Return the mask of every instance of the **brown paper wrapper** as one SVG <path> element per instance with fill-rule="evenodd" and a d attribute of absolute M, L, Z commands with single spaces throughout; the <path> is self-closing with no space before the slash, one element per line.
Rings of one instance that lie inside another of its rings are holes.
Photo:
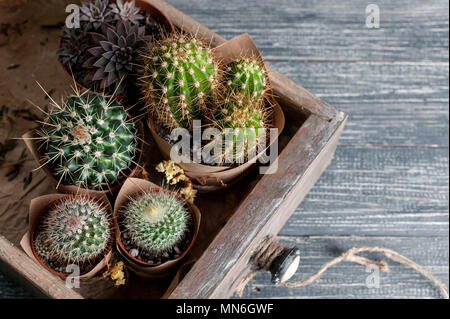
<path fill-rule="evenodd" d="M 177 163 L 184 170 L 186 175 L 193 181 L 195 188 L 205 191 L 212 191 L 222 189 L 225 183 L 227 185 L 234 181 L 256 162 L 263 152 L 260 153 L 248 161 L 238 166 L 213 166 L 205 165 L 193 162 L 185 158 L 183 162 Z M 213 49 L 213 53 L 218 60 L 225 64 L 245 56 L 252 56 L 262 60 L 261 56 L 253 41 L 248 34 L 242 34 Z M 148 123 L 151 133 L 157 144 L 164 158 L 170 159 L 170 155 L 171 145 L 156 133 L 153 121 L 149 114 Z M 282 109 L 276 101 L 270 101 L 273 105 L 273 127 L 278 129 L 278 137 L 281 133 L 285 124 L 285 119 Z M 203 180 L 202 185 L 194 184 L 198 180 Z"/>
<path fill-rule="evenodd" d="M 145 180 L 134 178 L 128 178 L 123 185 L 116 199 L 113 216 L 115 220 L 116 240 L 116 247 L 119 253 L 121 254 L 130 270 L 142 277 L 147 278 L 161 278 L 173 274 L 178 263 L 182 260 L 192 247 L 196 239 L 200 226 L 201 214 L 198 208 L 194 205 L 186 204 L 190 206 L 194 224 L 192 228 L 193 232 L 191 242 L 185 251 L 177 258 L 158 265 L 151 265 L 132 257 L 125 249 L 122 244 L 120 238 L 120 231 L 118 223 L 117 224 L 121 208 L 126 205 L 131 196 L 144 192 L 162 188 L 151 182 Z"/>
<path fill-rule="evenodd" d="M 111 186 L 110 189 L 100 190 L 89 189 L 80 187 L 73 185 L 65 185 L 60 182 L 58 186 L 58 181 L 52 174 L 46 164 L 40 168 L 45 172 L 45 173 L 50 180 L 57 188 L 57 190 L 63 193 L 74 194 L 82 194 L 91 196 L 111 194 L 117 192 L 121 186 L 120 181 Z M 41 155 L 39 151 L 39 146 L 35 139 L 37 136 L 33 130 L 30 130 L 23 134 L 22 137 L 26 146 L 30 152 L 33 158 L 40 167 L 42 165 L 41 159 Z M 138 136 L 143 136 L 143 125 L 139 122 L 137 125 Z M 131 171 L 129 176 L 135 176 L 138 167 L 134 167 Z M 136 163 L 139 163 L 142 154 L 138 150 L 137 159 Z"/>
<path fill-rule="evenodd" d="M 58 273 L 55 271 L 50 269 L 41 262 L 38 259 L 33 252 L 31 240 L 32 240 L 31 235 L 36 224 L 39 218 L 51 204 L 56 201 L 72 195 L 64 194 L 51 194 L 38 197 L 31 200 L 29 210 L 29 226 L 28 230 L 21 239 L 20 244 L 23 249 L 30 258 L 35 261 L 54 274 L 64 278 L 68 275 Z M 85 274 L 81 275 L 79 279 L 90 279 L 106 266 L 112 255 L 111 249 L 109 253 L 91 270 Z M 110 213 L 112 210 L 111 206 L 107 198 L 104 194 L 96 194 L 95 196 L 91 195 L 93 199 L 99 200 L 108 205 Z"/>

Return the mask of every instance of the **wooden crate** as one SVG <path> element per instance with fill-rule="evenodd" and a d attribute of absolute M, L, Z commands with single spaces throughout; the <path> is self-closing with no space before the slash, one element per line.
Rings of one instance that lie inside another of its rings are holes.
<path fill-rule="evenodd" d="M 196 202 L 202 212 L 202 223 L 199 236 L 187 259 L 196 259 L 195 263 L 186 265 L 182 280 L 166 294 L 168 298 L 226 298 L 231 296 L 241 279 L 250 272 L 249 258 L 265 237 L 277 234 L 331 161 L 348 116 L 339 111 L 294 82 L 268 67 L 270 80 L 277 99 L 282 107 L 286 117 L 286 126 L 279 143 L 278 169 L 275 174 L 257 175 L 256 171 L 230 190 L 222 194 L 201 194 Z M 0 267 L 2 271 L 13 277 L 40 296 L 47 296 L 53 298 L 114 297 L 161 297 L 170 285 L 170 280 L 144 281 L 131 277 L 130 283 L 125 290 L 109 291 L 77 291 L 67 288 L 62 280 L 54 276 L 29 258 L 23 251 L 12 244 L 7 238 L 0 236 Z M 211 42 L 213 47 L 219 45 L 226 40 L 162 0 L 147 0 L 165 12 L 175 25 L 186 32 L 195 33 L 200 37 Z M 159 155 L 148 159 L 150 164 L 155 164 L 160 160 Z"/>

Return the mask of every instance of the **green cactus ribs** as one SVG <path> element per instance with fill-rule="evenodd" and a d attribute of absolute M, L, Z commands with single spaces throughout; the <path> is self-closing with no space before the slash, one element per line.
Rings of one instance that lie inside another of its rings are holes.
<path fill-rule="evenodd" d="M 112 225 L 110 221 L 110 212 L 104 204 L 84 196 L 69 196 L 56 202 L 45 212 L 41 216 L 36 226 L 33 239 L 35 252 L 40 259 L 52 269 L 61 273 L 65 273 L 67 265 L 74 264 L 80 266 L 80 272 L 87 272 L 91 266 L 96 264 L 107 254 L 111 247 L 112 243 Z"/>
<path fill-rule="evenodd" d="M 242 59 L 229 63 L 225 70 L 224 83 L 228 92 L 240 92 L 243 98 L 251 98 L 256 100 L 265 95 L 266 91 L 266 72 L 263 66 L 263 63 L 256 58 L 242 58 Z"/>
<path fill-rule="evenodd" d="M 165 38 L 157 43 L 143 55 L 144 66 L 142 70 L 141 87 L 145 102 L 151 113 L 159 123 L 170 129 L 181 127 L 191 129 L 193 120 L 199 118 L 208 103 L 214 100 L 218 86 L 220 74 L 218 64 L 214 59 L 210 48 L 200 41 L 190 36 L 181 34 Z"/>
<path fill-rule="evenodd" d="M 189 242 L 189 227 L 192 223 L 192 219 L 190 211 L 186 203 L 175 194 L 171 192 L 162 190 L 153 190 L 133 197 L 121 213 L 121 228 L 126 239 L 127 249 L 132 256 L 149 263 L 155 263 L 174 258 L 180 255 L 187 246 Z"/>
<path fill-rule="evenodd" d="M 123 106 L 113 99 L 102 95 L 82 94 L 77 93 L 67 98 L 61 105 L 56 105 L 56 110 L 50 114 L 39 133 L 44 141 L 41 146 L 42 166 L 46 165 L 50 172 L 58 181 L 58 186 L 62 183 L 66 185 L 74 185 L 90 189 L 107 190 L 120 181 L 133 166 L 138 164 L 133 160 L 136 153 L 136 126 L 125 110 Z"/>
<path fill-rule="evenodd" d="M 256 100 L 249 96 L 244 96 L 232 92 L 232 93 L 225 97 L 222 104 L 215 110 L 213 126 L 222 131 L 222 154 L 221 163 L 240 163 L 249 159 L 247 155 L 256 154 L 258 145 L 267 141 L 267 133 L 259 129 L 270 128 L 271 108 L 265 105 L 268 102 L 261 98 Z"/>

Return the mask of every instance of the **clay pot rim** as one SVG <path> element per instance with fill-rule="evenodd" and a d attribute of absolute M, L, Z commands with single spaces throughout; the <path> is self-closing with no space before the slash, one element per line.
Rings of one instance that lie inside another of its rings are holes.
<path fill-rule="evenodd" d="M 129 168 L 130 172 L 127 177 L 123 176 L 124 180 L 121 182 L 117 181 L 107 189 L 100 189 L 81 187 L 80 185 L 79 189 L 87 190 L 87 192 L 96 192 L 104 194 L 113 194 L 121 187 L 123 183 L 127 178 L 135 175 L 138 169 L 138 163 L 140 166 L 140 162 L 142 157 L 142 152 L 138 149 L 142 149 L 144 143 L 138 139 L 137 138 L 136 151 L 135 155 L 132 160 L 136 159 L 136 164 L 132 162 L 132 168 Z M 41 166 L 41 168 L 54 184 L 59 186 L 57 189 L 62 186 L 64 187 L 68 187 L 72 186 L 77 187 L 77 185 L 73 184 L 64 184 L 60 183 L 52 173 L 48 167 L 48 164 Z M 37 142 L 35 148 L 38 158 L 38 164 L 41 165 L 43 164 L 43 159 L 42 155 L 40 151 L 39 142 Z M 144 136 L 144 130 L 143 126 L 141 122 L 136 123 L 138 135 Z M 33 136 L 37 136 L 35 129 L 30 131 Z"/>
<path fill-rule="evenodd" d="M 198 234 L 198 228 L 196 226 L 199 222 L 194 212 L 193 205 L 186 201 L 181 195 L 177 193 L 163 188 L 154 187 L 146 190 L 148 192 L 165 192 L 177 196 L 185 205 L 188 209 L 191 216 L 193 222 L 190 226 L 192 234 L 190 242 L 186 249 L 180 254 L 177 258 L 168 260 L 164 262 L 156 264 L 150 264 L 134 257 L 126 250 L 121 241 L 121 232 L 119 224 L 119 218 L 121 213 L 119 208 L 117 211 L 117 216 L 114 216 L 115 222 L 118 232 L 116 243 L 121 252 L 125 253 L 125 257 L 129 258 L 133 262 L 141 266 L 150 268 L 164 265 L 168 262 L 173 261 L 178 261 L 185 257 L 192 247 L 193 246 Z M 144 191 L 140 190 L 133 193 L 124 203 L 121 207 L 125 206 L 129 203 L 131 198 L 141 195 Z"/>
<path fill-rule="evenodd" d="M 172 22 L 164 12 L 153 4 L 145 0 L 134 0 L 136 6 L 145 12 L 150 14 L 152 18 L 154 18 L 156 22 L 166 28 L 166 32 L 171 33 L 176 33 L 176 28 Z M 96 91 L 92 89 L 87 88 L 79 82 L 72 76 L 67 68 L 63 63 L 58 60 L 58 61 L 67 77 L 73 81 L 80 89 L 96 93 L 97 94 L 102 93 Z M 65 27 L 64 25 L 60 34 L 58 41 L 58 49 L 62 48 L 61 47 L 62 37 Z M 125 95 L 113 95 L 114 98 L 118 99 L 122 99 L 126 97 Z M 130 2 L 132 0 L 125 0 L 126 2 Z M 146 6 L 151 9 L 142 8 Z M 111 3 L 111 0 L 107 1 Z"/>
<path fill-rule="evenodd" d="M 34 222 L 30 230 L 30 244 L 33 255 L 40 265 L 44 267 L 48 271 L 60 277 L 66 278 L 71 274 L 61 273 L 51 268 L 45 264 L 37 253 L 34 246 L 36 228 L 43 214 L 47 212 L 50 208 L 65 200 L 71 198 L 84 197 L 89 199 L 98 204 L 106 204 L 107 213 L 110 215 L 109 221 L 111 233 L 111 238 L 108 247 L 105 251 L 103 258 L 104 258 L 112 251 L 114 242 L 114 232 L 113 213 L 111 204 L 102 200 L 102 199 L 83 194 L 82 195 L 70 194 L 65 194 L 58 199 L 52 201 L 48 204 L 38 213 Z M 101 258 L 97 264 L 96 264 L 90 269 L 80 274 L 80 276 L 86 275 L 96 267 L 101 262 Z"/>

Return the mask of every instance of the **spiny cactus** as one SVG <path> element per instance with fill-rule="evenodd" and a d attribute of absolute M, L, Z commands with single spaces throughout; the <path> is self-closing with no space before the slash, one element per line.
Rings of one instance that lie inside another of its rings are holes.
<path fill-rule="evenodd" d="M 254 99 L 257 99 L 264 95 L 266 88 L 266 72 L 257 58 L 244 58 L 239 60 L 229 63 L 225 70 L 224 83 L 228 92 L 239 92 L 242 94 L 242 98 L 246 98 L 250 97 Z"/>
<path fill-rule="evenodd" d="M 108 212 L 104 205 L 94 200 L 84 196 L 74 196 L 62 200 L 57 203 L 41 216 L 35 229 L 34 247 L 37 254 L 43 261 L 50 262 L 56 265 L 64 266 L 70 264 L 75 264 L 82 265 L 94 262 L 107 253 L 111 243 L 112 235 L 112 230 Z"/>
<path fill-rule="evenodd" d="M 141 80 L 142 93 L 147 106 L 158 122 L 170 129 L 180 127 L 191 129 L 193 120 L 199 118 L 208 101 L 210 101 L 215 97 L 220 75 L 218 65 L 212 56 L 211 49 L 199 40 L 184 34 L 177 34 L 163 39 L 143 53 L 144 65 Z"/>
<path fill-rule="evenodd" d="M 254 151 L 256 153 L 258 144 L 262 142 L 265 137 L 265 133 L 259 129 L 271 127 L 269 121 L 271 109 L 266 107 L 264 98 L 256 100 L 248 96 L 244 97 L 239 93 L 238 94 L 231 92 L 223 101 L 216 110 L 214 115 L 213 126 L 222 130 L 222 146 L 223 152 L 221 161 L 243 161 L 247 153 Z"/>
<path fill-rule="evenodd" d="M 123 106 L 114 99 L 101 95 L 85 94 L 79 94 L 76 90 L 75 94 L 65 99 L 61 105 L 54 103 L 55 111 L 49 115 L 47 120 L 38 132 L 44 141 L 41 146 L 41 153 L 44 163 L 58 180 L 64 184 L 77 185 L 87 188 L 100 189 L 106 190 L 119 179 L 122 171 L 132 166 L 136 148 L 136 130 L 134 122 L 129 117 Z"/>
<path fill-rule="evenodd" d="M 132 242 L 140 249 L 154 254 L 159 255 L 172 248 L 183 239 L 188 228 L 188 224 L 190 221 L 190 215 L 183 202 L 176 195 L 169 192 L 161 191 L 153 191 L 144 193 L 132 199 L 122 212 L 123 216 L 123 224 L 124 228 L 129 234 Z"/>

